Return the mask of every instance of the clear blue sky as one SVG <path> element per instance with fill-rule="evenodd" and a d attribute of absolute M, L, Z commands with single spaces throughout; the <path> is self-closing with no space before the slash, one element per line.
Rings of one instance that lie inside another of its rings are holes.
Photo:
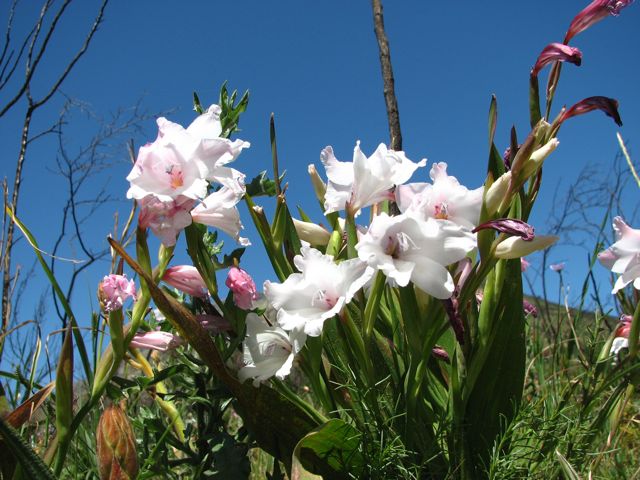
<path fill-rule="evenodd" d="M 301 204 L 310 215 L 322 219 L 313 199 L 308 196 L 307 164 L 318 161 L 321 148 L 332 144 L 339 159 L 350 160 L 356 139 L 360 139 L 365 153 L 371 153 L 379 143 L 389 141 L 370 1 L 307 2 L 288 0 L 273 2 L 246 1 L 226 2 L 204 1 L 177 2 L 142 0 L 131 1 L 113 0 L 91 48 L 62 87 L 65 93 L 89 103 L 93 111 L 105 116 L 117 108 L 133 105 L 139 98 L 149 111 L 177 110 L 169 118 L 185 125 L 192 121 L 191 94 L 195 89 L 205 104 L 216 100 L 219 87 L 226 79 L 231 87 L 252 92 L 249 108 L 242 118 L 239 137 L 253 143 L 234 165 L 250 178 L 270 165 L 268 118 L 275 111 L 281 167 L 288 171 L 290 205 Z M 539 52 L 548 42 L 561 41 L 573 16 L 589 2 L 538 0 L 522 2 L 462 2 L 386 1 L 384 13 L 393 62 L 405 150 L 410 159 L 449 163 L 449 171 L 472 189 L 482 184 L 487 165 L 487 113 L 491 94 L 497 95 L 499 105 L 498 148 L 502 151 L 507 144 L 509 128 L 515 124 L 522 140 L 528 132 L 528 74 Z M 561 208 L 550 201 L 557 184 L 566 189 L 586 163 L 600 164 L 600 175 L 608 176 L 617 148 L 615 133 L 619 130 L 630 145 L 632 156 L 640 137 L 640 93 L 638 89 L 640 38 L 640 5 L 631 5 L 617 18 L 607 18 L 572 41 L 584 54 L 582 67 L 565 66 L 555 108 L 596 94 L 618 98 L 624 127 L 620 129 L 599 111 L 568 122 L 560 133 L 560 146 L 546 164 L 543 190 L 532 219 L 538 233 L 544 233 L 549 210 Z M 52 248 L 51 233 L 59 223 L 63 185 L 47 169 L 55 162 L 56 144 L 44 138 L 29 151 L 19 212 L 46 250 Z M 62 62 L 79 46 L 99 5 L 95 0 L 72 3 L 53 40 L 51 54 L 42 67 L 43 77 L 52 78 Z M 114 196 L 124 199 L 98 212 L 92 220 L 90 240 L 101 243 L 112 228 L 112 210 L 127 212 L 125 177 L 131 167 L 123 154 L 121 162 L 102 176 Z M 12 179 L 23 109 L 20 104 L 0 122 L 0 140 L 3 146 L 2 173 Z M 584 273 L 584 251 L 559 247 L 550 260 L 565 261 L 574 291 L 579 289 Z M 255 245 L 246 253 L 244 266 L 260 280 L 270 277 L 257 236 L 247 231 Z M 94 295 L 96 283 L 109 268 L 106 263 L 92 269 L 77 287 L 76 300 L 81 303 Z M 29 26 L 37 14 L 32 2 L 22 2 L 17 15 L 16 34 Z M 33 131 L 48 125 L 57 116 L 60 100 L 38 116 Z M 90 133 L 87 122 L 77 121 L 68 127 L 79 147 Z M 155 138 L 155 123 L 149 119 L 144 134 L 134 137 L 137 146 Z M 28 266 L 34 257 L 22 247 L 13 261 Z M 33 281 L 28 296 L 39 296 L 43 282 Z M 414 180 L 426 180 L 428 168 L 414 175 Z M 26 301 L 23 316 L 29 318 L 31 305 Z M 1 11 L 0 25 L 5 25 L 7 12 Z M 240 211 L 246 225 L 250 220 L 245 210 Z M 541 85 L 546 84 L 547 69 L 541 75 Z M 66 251 L 61 254 L 74 257 L 77 252 Z M 637 191 L 629 196 L 636 205 Z"/>

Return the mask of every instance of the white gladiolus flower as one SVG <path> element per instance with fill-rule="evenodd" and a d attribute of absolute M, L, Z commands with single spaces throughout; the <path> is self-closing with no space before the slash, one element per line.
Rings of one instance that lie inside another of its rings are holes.
<path fill-rule="evenodd" d="M 629 283 L 633 282 L 633 287 L 640 290 L 640 230 L 631 228 L 625 223 L 621 217 L 615 217 L 613 221 L 613 226 L 616 236 L 616 242 L 606 250 L 598 254 L 598 258 L 601 264 L 613 272 L 620 275 L 616 281 L 611 294 L 615 294 L 620 290 L 626 287 Z"/>
<path fill-rule="evenodd" d="M 474 235 L 464 228 L 452 222 L 430 218 L 425 221 L 405 214 L 393 217 L 383 213 L 374 218 L 367 234 L 362 237 L 356 247 L 360 259 L 364 261 L 370 266 L 380 270 L 389 278 L 401 286 L 406 286 L 411 280 L 418 288 L 439 299 L 450 298 L 454 290 L 454 281 L 445 267 L 462 259 L 474 248 L 476 243 Z"/>
<path fill-rule="evenodd" d="M 449 220 L 472 230 L 478 223 L 482 204 L 483 186 L 472 191 L 460 184 L 456 178 L 447 174 L 447 163 L 441 162 L 433 165 L 429 174 L 434 183 L 413 183 L 399 186 L 396 190 L 396 201 L 401 212 L 415 215 L 422 219 L 432 218 Z"/>
<path fill-rule="evenodd" d="M 328 146 L 321 153 L 321 160 L 327 173 L 328 181 L 325 197 L 325 214 L 346 209 L 348 204 L 356 216 L 362 208 L 391 198 L 391 188 L 407 181 L 418 167 L 426 166 L 426 158 L 416 164 L 408 159 L 402 151 L 389 150 L 384 144 L 380 144 L 371 157 L 367 158 L 360 149 L 359 140 L 354 148 L 353 162 L 346 162 L 338 161 L 334 155 L 332 147 Z"/>
<path fill-rule="evenodd" d="M 324 321 L 339 313 L 346 304 L 350 302 L 355 293 L 370 280 L 374 272 L 358 259 L 345 260 L 337 265 L 332 257 L 308 246 L 303 246 L 301 253 L 294 258 L 294 262 L 300 273 L 295 273 L 289 276 L 284 283 L 280 284 L 267 281 L 264 285 L 264 293 L 269 302 L 277 312 L 278 324 L 286 330 L 300 329 L 310 336 L 317 336 L 321 334 Z"/>
<path fill-rule="evenodd" d="M 247 336 L 243 344 L 243 355 L 245 366 L 238 371 L 238 378 L 242 382 L 249 378 L 253 378 L 253 385 L 257 387 L 261 381 L 265 381 L 274 376 L 283 380 L 290 372 L 295 355 L 302 349 L 306 340 L 306 334 L 298 329 L 287 333 L 277 325 L 269 325 L 265 319 L 252 312 L 246 316 Z"/>

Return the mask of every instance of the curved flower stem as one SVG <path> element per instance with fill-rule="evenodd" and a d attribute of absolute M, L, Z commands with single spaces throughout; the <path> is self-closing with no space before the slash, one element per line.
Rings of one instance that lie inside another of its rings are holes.
<path fill-rule="evenodd" d="M 184 443 L 186 441 L 184 433 L 185 425 L 178 410 L 173 402 L 165 400 L 158 395 L 166 394 L 167 390 L 163 382 L 155 382 L 155 392 L 151 392 L 154 400 L 167 416 L 170 422 L 170 426 L 180 441 Z M 148 379 L 153 379 L 155 375 L 151 366 L 145 357 L 138 349 L 130 348 L 129 350 L 135 358 L 141 370 Z"/>

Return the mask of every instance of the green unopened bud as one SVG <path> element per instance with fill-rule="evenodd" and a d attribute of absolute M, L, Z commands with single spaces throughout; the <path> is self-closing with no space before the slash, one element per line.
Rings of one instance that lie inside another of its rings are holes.
<path fill-rule="evenodd" d="M 551 130 L 551 125 L 547 122 L 545 120 L 541 120 L 535 127 L 535 137 L 538 144 L 544 142 L 547 137 L 547 135 Z"/>
<path fill-rule="evenodd" d="M 511 171 L 508 171 L 499 177 L 489 188 L 485 196 L 485 207 L 488 214 L 493 215 L 498 210 L 508 192 L 512 177 Z"/>
<path fill-rule="evenodd" d="M 308 172 L 310 176 L 314 191 L 318 200 L 322 204 L 324 204 L 324 199 L 326 191 L 326 185 L 322 179 L 317 172 L 315 165 L 311 164 L 308 167 Z"/>
<path fill-rule="evenodd" d="M 559 144 L 558 138 L 552 138 L 544 145 L 533 152 L 529 160 L 525 165 L 523 169 L 523 178 L 527 178 L 534 174 L 542 165 L 547 156 L 555 150 Z"/>
<path fill-rule="evenodd" d="M 138 471 L 138 464 L 135 446 L 135 439 L 131 425 L 123 409 L 113 404 L 105 410 L 100 418 L 96 434 L 97 438 L 97 457 L 100 480 L 130 480 L 136 478 Z"/>
<path fill-rule="evenodd" d="M 524 240 L 523 238 L 516 236 L 509 237 L 498 244 L 495 251 L 495 257 L 502 259 L 512 259 L 522 257 L 530 254 L 536 251 L 543 250 L 551 246 L 557 241 L 559 237 L 555 236 L 536 235 L 532 240 Z"/>
<path fill-rule="evenodd" d="M 319 225 L 310 222 L 306 222 L 293 218 L 293 224 L 300 239 L 309 243 L 314 246 L 326 246 L 332 234 Z"/>

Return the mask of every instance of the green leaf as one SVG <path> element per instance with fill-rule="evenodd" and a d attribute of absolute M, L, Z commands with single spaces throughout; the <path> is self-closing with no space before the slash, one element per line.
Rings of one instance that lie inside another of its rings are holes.
<path fill-rule="evenodd" d="M 33 249 L 39 262 L 47 277 L 67 316 L 75 338 L 76 344 L 83 366 L 88 383 L 91 384 L 93 380 L 93 373 L 83 338 L 79 329 L 74 315 L 68 302 L 53 273 L 45 261 L 35 238 L 22 222 L 16 217 L 12 209 L 7 206 L 5 210 L 12 220 L 21 231 Z"/>
<path fill-rule="evenodd" d="M 199 98 L 196 92 L 194 90 L 193 95 L 193 99 L 194 109 L 199 115 L 203 113 L 204 113 L 204 109 L 203 109 Z"/>
<path fill-rule="evenodd" d="M 272 180 L 268 178 L 266 170 L 261 172 L 255 177 L 246 186 L 246 191 L 248 195 L 252 197 L 263 196 L 273 197 L 277 194 L 277 190 L 276 183 Z M 280 177 L 283 178 L 284 174 Z"/>
<path fill-rule="evenodd" d="M 73 349 L 72 334 L 70 326 L 66 330 L 63 345 L 61 349 L 56 372 L 56 427 L 59 440 L 63 442 L 65 437 L 70 434 L 69 429 L 73 419 Z"/>
<path fill-rule="evenodd" d="M 530 119 L 530 124 L 532 128 L 539 122 L 541 118 L 541 114 L 539 92 L 539 87 L 538 80 L 537 76 L 531 75 L 530 78 L 529 101 Z"/>
<path fill-rule="evenodd" d="M 44 480 L 54 480 L 54 476 L 50 469 L 46 466 L 42 460 L 27 444 L 19 435 L 18 432 L 8 425 L 4 419 L 0 418 L 0 435 L 2 438 L 2 443 L 6 446 L 13 457 L 22 468 L 26 474 L 26 478 Z M 2 470 L 4 472 L 5 465 L 3 461 Z"/>
<path fill-rule="evenodd" d="M 492 302 L 492 295 L 499 296 L 495 307 L 486 312 L 486 318 L 482 309 L 478 337 L 483 337 L 483 341 L 478 343 L 478 351 L 473 355 L 468 363 L 469 374 L 468 379 L 474 383 L 469 387 L 472 389 L 465 403 L 466 440 L 473 457 L 476 468 L 480 469 L 488 463 L 494 441 L 503 427 L 511 421 L 521 400 L 524 381 L 525 365 L 525 324 L 522 303 L 522 285 L 520 260 L 501 261 L 496 267 L 496 286 L 493 292 L 486 288 L 481 308 L 485 306 L 485 302 Z M 474 362 L 481 362 L 480 371 Z M 493 281 L 491 274 L 487 281 Z M 499 279 L 504 274 L 503 281 Z"/>
<path fill-rule="evenodd" d="M 359 448 L 361 433 L 350 425 L 339 419 L 331 419 L 302 438 L 295 448 L 294 455 L 299 459 L 302 466 L 310 472 L 321 475 L 325 478 L 337 479 L 346 478 L 359 478 L 364 469 L 364 458 Z"/>
<path fill-rule="evenodd" d="M 580 477 L 576 471 L 573 467 L 563 455 L 556 449 L 555 453 L 559 463 L 562 469 L 564 476 L 567 480 L 580 480 Z"/>

